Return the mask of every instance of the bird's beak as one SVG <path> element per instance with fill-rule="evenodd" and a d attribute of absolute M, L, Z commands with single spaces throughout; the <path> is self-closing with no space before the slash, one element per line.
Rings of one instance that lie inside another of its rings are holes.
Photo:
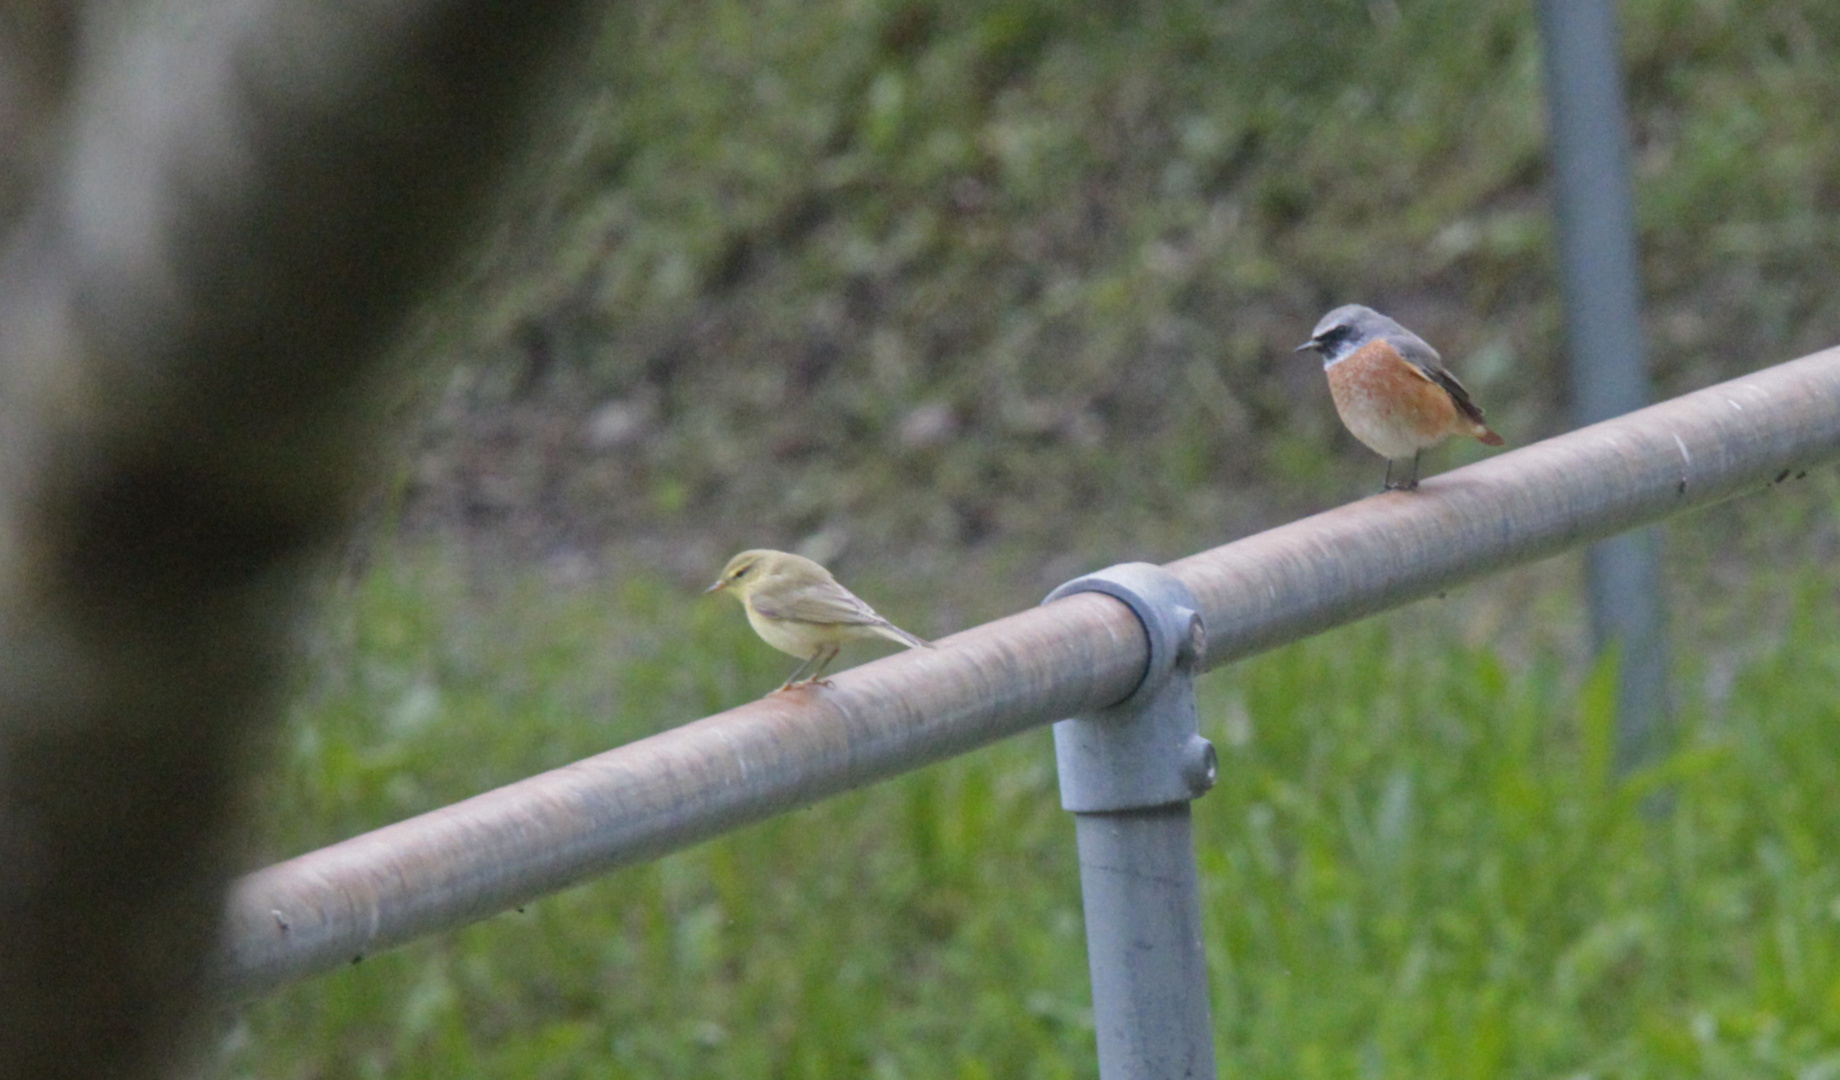
<path fill-rule="evenodd" d="M 727 582 L 723 579 L 719 579 L 704 590 L 702 594 L 707 595 L 721 590 L 726 586 Z"/>
<path fill-rule="evenodd" d="M 1296 347 L 1293 351 L 1298 353 L 1316 350 L 1319 344 L 1314 339 Z"/>

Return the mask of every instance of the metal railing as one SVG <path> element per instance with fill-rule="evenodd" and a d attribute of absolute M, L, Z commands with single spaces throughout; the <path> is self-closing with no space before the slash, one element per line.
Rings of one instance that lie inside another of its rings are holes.
<path fill-rule="evenodd" d="M 230 898 L 220 982 L 230 994 L 251 995 L 430 933 L 467 924 L 625 864 L 650 859 L 769 816 L 948 758 L 1045 723 L 1117 707 L 1169 672 L 1152 662 L 1144 616 L 1087 586 L 1075 594 L 838 675 L 821 694 L 776 694 L 255 872 L 237 883 Z M 1786 479 L 1840 456 L 1840 352 L 1837 347 L 1428 479 L 1417 492 L 1377 495 L 1192 556 L 1162 567 L 1196 617 L 1185 670 L 1198 673 L 1513 566 Z M 1176 754 L 1169 767 L 1189 770 L 1190 793 L 1160 796 L 1182 806 L 1195 792 L 1195 761 Z M 1078 811 L 1068 787 L 1063 746 L 1063 801 Z"/>

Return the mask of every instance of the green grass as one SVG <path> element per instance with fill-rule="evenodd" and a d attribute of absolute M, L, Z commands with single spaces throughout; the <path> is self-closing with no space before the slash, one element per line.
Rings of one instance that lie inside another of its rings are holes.
<path fill-rule="evenodd" d="M 1609 672 L 1579 673 L 1547 647 L 1508 660 L 1413 609 L 1277 651 L 1203 680 L 1203 727 L 1222 749 L 1222 783 L 1195 808 L 1222 1075 L 1285 1077 L 1832 1076 L 1840 1073 L 1840 614 L 1831 581 L 1810 570 L 1791 583 L 1787 620 L 1684 712 L 1685 736 L 1675 757 L 1626 780 L 1612 776 Z M 1090 1077 L 1096 1075 L 1071 824 L 1059 809 L 1045 731 L 787 816 L 288 990 L 244 1009 L 224 1036 L 225 1074 L 256 1077 Z M 525 574 L 480 587 L 433 563 L 393 556 L 335 596 L 275 773 L 260 795 L 269 858 L 301 851 L 746 700 L 784 676 L 784 659 L 753 640 L 732 608 L 645 581 L 561 589 Z"/>

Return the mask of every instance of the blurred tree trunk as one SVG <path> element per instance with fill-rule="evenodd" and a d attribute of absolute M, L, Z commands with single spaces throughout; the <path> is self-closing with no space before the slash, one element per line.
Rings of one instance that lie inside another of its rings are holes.
<path fill-rule="evenodd" d="M 233 806 L 276 704 L 276 686 L 308 555 L 339 530 L 358 475 L 376 446 L 376 378 L 396 326 L 478 215 L 550 70 L 586 32 L 591 6 L 578 0 L 513 4 L 432 0 L 327 4 L 242 0 L 190 6 L 0 0 L 0 580 L 0 1078 L 159 1076 L 180 1069 L 205 1000 L 207 967 L 236 835 Z"/>

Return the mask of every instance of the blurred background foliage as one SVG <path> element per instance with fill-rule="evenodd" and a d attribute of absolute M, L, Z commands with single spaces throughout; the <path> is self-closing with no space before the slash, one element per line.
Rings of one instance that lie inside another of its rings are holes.
<path fill-rule="evenodd" d="M 442 362 L 400 405 L 404 465 L 381 469 L 369 525 L 306 638 L 312 658 L 273 773 L 251 803 L 264 828 L 254 862 L 301 852 L 750 699 L 791 666 L 752 637 L 732 605 L 692 600 L 732 551 L 766 544 L 814 554 L 901 624 L 935 637 L 1035 602 L 1060 580 L 1115 561 L 1182 555 L 1377 489 L 1382 465 L 1336 423 L 1317 364 L 1291 354 L 1324 309 L 1349 300 L 1381 306 L 1437 344 L 1513 445 L 1566 429 L 1536 36 L 1528 0 L 1363 0 L 1119 3 L 641 0 L 612 10 L 577 108 L 552 129 L 465 273 L 410 343 Z M 1840 842 L 1830 810 L 1840 752 L 1840 477 L 1825 469 L 1669 530 L 1682 740 L 1675 754 L 1631 778 L 1608 771 L 1610 670 L 1586 657 L 1575 558 L 1554 560 L 1268 655 L 1203 680 L 1202 723 L 1223 750 L 1222 786 L 1197 806 L 1220 1056 L 1228 1076 L 1840 1076 Z M 220 1067 L 247 1077 L 1089 1077 L 1096 1075 L 1072 840 L 1041 733 L 791 815 L 277 994 L 227 1020 Z M 1752 0 L 1625 0 L 1621 6 L 1653 372 L 1665 396 L 1812 351 L 1840 337 L 1832 268 L 1840 265 L 1840 5 Z M 1433 472 L 1481 454 L 1474 445 L 1438 450 Z"/>
<path fill-rule="evenodd" d="M 688 574 L 745 545 L 810 543 L 816 556 L 928 557 L 998 541 L 1108 553 L 1126 544 L 1173 556 L 1199 534 L 1238 533 L 1370 489 L 1377 462 L 1339 429 L 1315 366 L 1290 352 L 1328 306 L 1362 300 L 1395 314 L 1440 348 L 1514 445 L 1564 430 L 1559 317 L 1548 211 L 1538 40 L 1526 0 L 1457 0 L 1103 4 L 839 0 L 738 3 L 621 4 L 610 18 L 581 110 L 543 150 L 471 278 L 425 340 L 465 366 L 439 393 L 399 508 L 413 526 L 480 528 L 540 557 L 659 539 L 641 551 Z M 1654 372 L 1665 396 L 1814 349 L 1840 334 L 1829 268 L 1840 263 L 1840 146 L 1823 123 L 1840 105 L 1840 7 L 1756 0 L 1638 0 L 1622 5 Z M 1438 466 L 1478 452 L 1458 446 Z"/>

